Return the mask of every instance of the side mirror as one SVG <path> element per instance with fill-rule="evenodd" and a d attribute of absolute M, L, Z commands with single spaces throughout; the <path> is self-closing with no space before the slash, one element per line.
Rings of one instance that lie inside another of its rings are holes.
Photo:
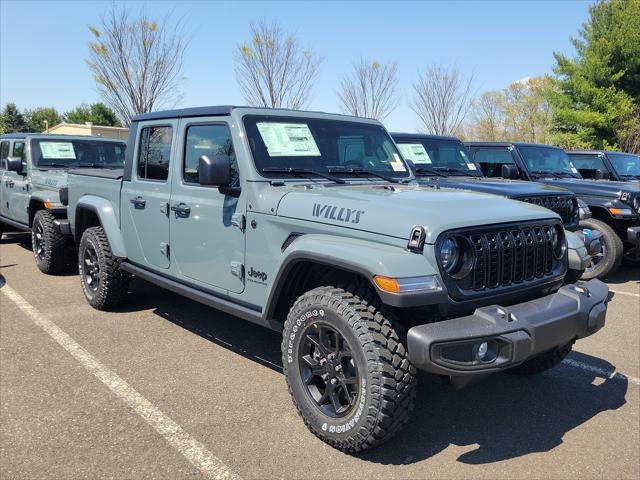
<path fill-rule="evenodd" d="M 501 167 L 501 176 L 506 179 L 517 179 L 520 177 L 518 167 L 514 164 L 503 164 Z"/>
<path fill-rule="evenodd" d="M 6 160 L 6 166 L 8 171 L 12 171 L 20 174 L 23 170 L 23 166 L 21 157 L 7 157 Z"/>
<path fill-rule="evenodd" d="M 229 186 L 231 179 L 231 166 L 229 157 L 224 155 L 217 155 L 210 157 L 206 155 L 199 156 L 198 175 L 198 180 L 200 185 L 224 187 Z"/>
<path fill-rule="evenodd" d="M 605 178 L 605 174 L 602 170 L 598 169 L 596 169 L 594 173 L 594 178 L 597 180 L 601 180 Z"/>

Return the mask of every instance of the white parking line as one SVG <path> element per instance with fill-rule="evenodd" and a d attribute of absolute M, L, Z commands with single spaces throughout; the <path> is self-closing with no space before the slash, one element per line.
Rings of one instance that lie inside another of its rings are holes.
<path fill-rule="evenodd" d="M 609 290 L 615 294 L 631 296 L 638 297 L 640 297 L 640 294 L 629 292 L 619 291 L 613 290 Z"/>
<path fill-rule="evenodd" d="M 199 442 L 193 438 L 178 425 L 115 373 L 99 361 L 53 322 L 44 316 L 13 289 L 5 284 L 0 290 L 8 298 L 39 327 L 76 359 L 79 363 L 96 377 L 140 416 L 162 436 L 207 478 L 218 480 L 241 480 L 233 472 Z"/>
<path fill-rule="evenodd" d="M 598 367 L 574 360 L 570 358 L 565 358 L 562 363 L 569 366 L 582 369 L 598 375 L 605 378 L 612 379 L 620 379 L 625 380 L 636 385 L 640 385 L 640 379 L 635 377 L 631 376 L 615 371 L 616 370 L 611 371 Z"/>

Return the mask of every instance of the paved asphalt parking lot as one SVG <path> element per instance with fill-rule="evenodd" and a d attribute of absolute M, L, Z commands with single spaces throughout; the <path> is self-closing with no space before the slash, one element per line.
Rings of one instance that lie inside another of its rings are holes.
<path fill-rule="evenodd" d="M 8 234 L 0 245 L 0 478 L 49 479 L 104 478 L 229 478 L 252 479 L 291 478 L 335 479 L 388 478 L 408 479 L 437 478 L 511 479 L 528 478 L 640 478 L 640 271 L 623 268 L 607 283 L 617 294 L 610 305 L 606 326 L 600 333 L 577 343 L 572 354 L 558 367 L 532 379 L 499 374 L 459 392 L 429 375 L 420 375 L 416 412 L 410 425 L 384 447 L 351 457 L 326 446 L 307 431 L 291 403 L 281 371 L 280 340 L 276 334 L 140 281 L 133 281 L 127 305 L 109 313 L 95 311 L 85 302 L 77 275 L 45 276 L 37 270 L 31 254 L 28 234 Z"/>

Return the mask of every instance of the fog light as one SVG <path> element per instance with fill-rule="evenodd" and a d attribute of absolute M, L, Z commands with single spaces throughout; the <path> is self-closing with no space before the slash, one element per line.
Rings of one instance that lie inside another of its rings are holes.
<path fill-rule="evenodd" d="M 475 344 L 473 349 L 474 355 L 475 360 L 484 363 L 489 363 L 494 361 L 497 357 L 498 351 L 498 347 L 496 342 L 491 341 L 489 342 L 482 342 Z"/>

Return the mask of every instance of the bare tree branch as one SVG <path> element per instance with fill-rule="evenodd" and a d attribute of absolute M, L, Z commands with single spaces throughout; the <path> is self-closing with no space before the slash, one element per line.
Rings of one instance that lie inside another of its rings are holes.
<path fill-rule="evenodd" d="M 419 73 L 417 81 L 413 84 L 415 96 L 410 106 L 418 116 L 424 130 L 430 133 L 440 135 L 452 135 L 459 131 L 470 107 L 472 80 L 472 76 L 465 80 L 455 66 L 449 70 L 439 66 L 431 66 L 426 69 L 424 73 Z"/>
<path fill-rule="evenodd" d="M 286 34 L 277 23 L 269 24 L 261 23 L 251 24 L 252 38 L 251 44 L 240 44 L 237 48 L 237 64 L 235 70 L 237 79 L 244 97 L 249 105 L 277 108 L 302 109 L 308 104 L 311 90 L 316 78 L 321 59 L 310 51 L 301 49 L 295 36 Z"/>
<path fill-rule="evenodd" d="M 124 8 L 114 7 L 101 20 L 100 28 L 89 26 L 94 38 L 89 44 L 89 55 L 87 63 L 93 75 L 103 99 L 116 113 L 123 125 L 128 125 L 136 114 L 148 112 L 163 106 L 173 106 L 180 98 L 179 87 L 184 55 L 188 42 L 181 27 L 181 21 L 171 25 L 166 19 L 158 22 L 149 19 L 143 9 L 138 19 L 132 19 Z"/>
<path fill-rule="evenodd" d="M 397 67 L 397 62 L 382 65 L 376 61 L 368 61 L 363 59 L 358 63 L 353 65 L 353 70 L 349 76 L 345 76 L 341 81 L 340 88 L 337 94 L 342 104 L 343 111 L 355 116 L 372 118 L 382 121 L 397 107 L 398 101 L 397 90 L 398 92 Z"/>

